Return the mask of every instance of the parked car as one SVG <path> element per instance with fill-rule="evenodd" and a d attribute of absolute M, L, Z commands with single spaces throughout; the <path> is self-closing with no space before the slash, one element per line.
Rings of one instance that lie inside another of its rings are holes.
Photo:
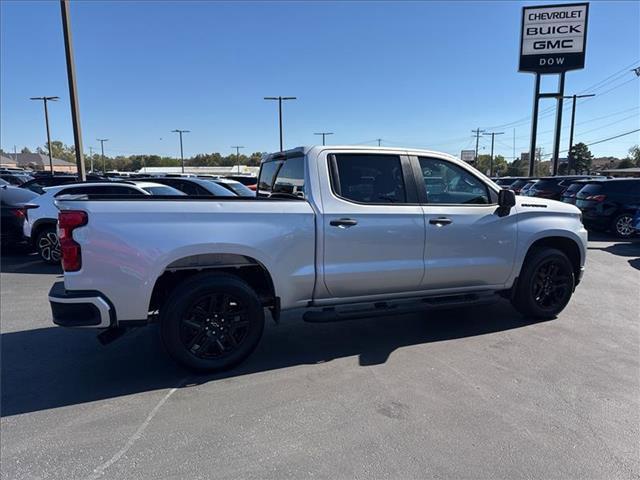
<path fill-rule="evenodd" d="M 623 178 L 604 181 L 590 181 L 576 194 L 576 205 L 582 211 L 584 224 L 588 228 L 596 230 L 609 230 L 620 238 L 629 238 L 634 234 L 633 219 L 637 208 L 640 208 L 640 178 Z"/>
<path fill-rule="evenodd" d="M 226 188 L 211 181 L 202 179 L 195 177 L 181 177 L 175 176 L 171 177 L 165 176 L 167 177 L 154 177 L 151 181 L 172 187 L 190 196 L 208 196 L 221 197 L 236 196 L 236 194 Z"/>
<path fill-rule="evenodd" d="M 44 193 L 44 188 L 49 187 L 74 183 L 78 183 L 78 177 L 73 175 L 49 175 L 40 175 L 33 179 L 20 185 L 21 188 L 25 188 L 40 194 Z M 90 174 L 85 176 L 88 182 L 105 182 L 109 180 L 100 176 Z"/>
<path fill-rule="evenodd" d="M 552 318 L 566 306 L 582 275 L 587 249 L 587 233 L 580 220 L 580 211 L 574 206 L 544 199 L 532 202 L 496 185 L 478 171 L 452 156 L 428 151 L 355 146 L 351 147 L 303 147 L 267 156 L 261 164 L 259 197 L 163 199 L 152 202 L 129 199 L 106 200 L 89 197 L 60 199 L 59 227 L 63 237 L 64 282 L 55 283 L 49 294 L 54 324 L 102 329 L 100 340 L 109 343 L 127 328 L 158 320 L 164 345 L 175 360 L 195 370 L 224 370 L 242 361 L 254 350 L 262 335 L 267 307 L 276 321 L 284 309 L 305 308 L 304 320 L 324 323 L 349 318 L 406 313 L 424 309 L 478 305 L 500 296 L 508 298 L 525 317 Z"/>
<path fill-rule="evenodd" d="M 575 205 L 576 201 L 576 196 L 577 192 L 585 186 L 588 182 L 593 181 L 605 181 L 609 177 L 595 177 L 597 178 L 576 180 L 571 181 L 567 188 L 563 192 L 561 196 L 561 201 L 571 204 Z"/>
<path fill-rule="evenodd" d="M 7 186 L 11 184 L 5 180 L 0 178 L 0 186 Z"/>
<path fill-rule="evenodd" d="M 149 182 L 139 182 L 112 182 L 80 183 L 61 185 L 53 187 L 45 187 L 42 195 L 38 196 L 28 203 L 26 219 L 23 226 L 24 236 L 29 239 L 43 261 L 52 264 L 60 263 L 60 246 L 57 233 L 57 226 L 58 210 L 54 203 L 56 199 L 64 195 L 137 195 L 141 196 L 158 195 L 184 195 L 183 193 L 165 185 Z"/>
<path fill-rule="evenodd" d="M 241 183 L 231 179 L 227 178 L 217 177 L 219 178 L 202 178 L 205 180 L 211 181 L 225 188 L 230 191 L 239 196 L 250 197 L 256 197 L 256 192 L 252 190 L 248 187 Z"/>
<path fill-rule="evenodd" d="M 257 177 L 248 175 L 226 175 L 225 178 L 237 181 L 248 187 L 250 190 L 257 191 L 257 185 L 258 181 Z"/>
<path fill-rule="evenodd" d="M 509 185 L 508 188 L 512 190 L 517 194 L 515 195 L 520 195 L 521 193 L 521 189 L 531 180 L 527 177 L 523 177 L 525 178 L 519 178 Z"/>
<path fill-rule="evenodd" d="M 495 183 L 500 186 L 504 188 L 508 188 L 518 180 L 522 180 L 522 177 L 499 177 L 494 180 Z"/>
<path fill-rule="evenodd" d="M 3 247 L 8 246 L 14 246 L 25 242 L 25 238 L 23 234 L 23 223 L 25 222 L 26 214 L 25 204 L 37 197 L 36 193 L 13 186 L 8 185 L 4 185 L 0 187 L 0 212 L 1 216 L 0 227 L 0 243 Z"/>
<path fill-rule="evenodd" d="M 0 178 L 6 181 L 10 184 L 17 186 L 19 186 L 31 180 L 34 180 L 32 176 L 25 172 L 13 171 L 4 171 L 0 173 Z"/>
<path fill-rule="evenodd" d="M 592 178 L 588 176 L 557 176 L 553 177 L 545 177 L 540 179 L 531 186 L 527 191 L 527 196 L 552 199 L 555 200 L 561 200 L 562 194 L 570 185 L 572 181 Z"/>
<path fill-rule="evenodd" d="M 519 193 L 518 194 L 522 196 L 529 196 L 529 191 L 538 180 L 539 179 L 528 179 L 520 189 Z"/>

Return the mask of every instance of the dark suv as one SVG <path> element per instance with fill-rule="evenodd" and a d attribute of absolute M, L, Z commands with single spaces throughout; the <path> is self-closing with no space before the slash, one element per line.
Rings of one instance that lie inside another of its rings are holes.
<path fill-rule="evenodd" d="M 587 182 L 585 186 L 579 190 L 576 196 L 576 206 L 583 212 L 583 223 L 587 228 L 603 230 L 609 229 L 620 238 L 630 238 L 634 233 L 632 222 L 636 211 L 640 206 L 640 178 L 614 179 L 603 181 L 597 181 Z"/>
<path fill-rule="evenodd" d="M 528 191 L 526 195 L 535 197 L 552 199 L 555 200 L 561 200 L 562 195 L 572 182 L 583 179 L 588 179 L 591 177 L 585 176 L 557 176 L 555 177 L 547 177 L 539 179 Z"/>

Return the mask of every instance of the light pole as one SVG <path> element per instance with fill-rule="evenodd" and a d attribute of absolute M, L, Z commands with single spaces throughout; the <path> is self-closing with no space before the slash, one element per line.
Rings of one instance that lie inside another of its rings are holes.
<path fill-rule="evenodd" d="M 239 150 L 242 148 L 246 148 L 243 146 L 233 146 L 230 148 L 235 148 L 236 150 L 236 160 L 237 172 L 239 175 L 240 171 L 240 163 Z"/>
<path fill-rule="evenodd" d="M 47 137 L 48 148 L 48 152 L 51 174 L 53 177 L 54 173 L 52 158 L 52 150 L 49 124 L 47 102 L 50 101 L 56 101 L 60 98 L 57 96 L 44 96 L 42 97 L 31 97 L 30 100 L 39 100 L 43 101 L 44 107 L 45 118 Z"/>
<path fill-rule="evenodd" d="M 183 133 L 187 133 L 191 132 L 188 130 L 184 130 L 176 129 L 171 131 L 174 133 L 178 133 L 179 134 L 180 142 L 180 149 L 181 159 L 182 173 L 184 173 L 184 166 L 183 145 L 183 141 L 182 137 Z"/>
<path fill-rule="evenodd" d="M 500 135 L 505 133 L 503 132 L 484 132 L 483 135 L 491 135 L 491 145 L 490 166 L 490 172 L 489 177 L 492 177 L 493 175 L 494 152 L 494 143 L 495 135 Z M 477 169 L 477 164 L 476 167 Z"/>
<path fill-rule="evenodd" d="M 288 97 L 279 96 L 277 97 L 264 97 L 264 100 L 277 100 L 279 109 L 279 131 L 280 151 L 283 151 L 283 132 L 282 109 L 282 101 L 291 100 L 295 100 L 298 98 L 290 96 Z"/>
<path fill-rule="evenodd" d="M 591 94 L 577 95 L 576 94 L 569 96 L 565 96 L 562 98 L 572 99 L 572 110 L 570 132 L 570 137 L 569 144 L 567 173 L 570 174 L 573 167 L 573 161 L 572 152 L 574 133 L 575 118 L 576 106 L 576 100 L 579 98 L 593 97 L 596 94 Z"/>
<path fill-rule="evenodd" d="M 376 138 L 378 145 L 379 148 L 381 145 L 381 143 L 383 139 L 379 138 L 377 140 Z"/>
<path fill-rule="evenodd" d="M 108 141 L 108 139 L 97 139 L 101 144 L 101 156 L 103 168 L 103 174 L 107 173 L 106 172 L 106 163 L 104 153 L 104 142 Z"/>
<path fill-rule="evenodd" d="M 90 153 L 90 167 L 92 174 L 93 172 L 94 167 L 93 162 L 93 148 L 91 147 L 89 147 Z"/>
<path fill-rule="evenodd" d="M 66 62 L 72 120 L 77 171 L 79 181 L 85 181 L 86 177 L 83 148 L 80 121 L 79 104 L 77 92 L 75 68 L 71 27 L 69 0 L 60 0 Z"/>
<path fill-rule="evenodd" d="M 322 145 L 325 146 L 325 136 L 331 135 L 334 133 L 332 132 L 317 132 L 319 133 L 314 133 L 314 135 L 321 135 L 322 137 Z"/>

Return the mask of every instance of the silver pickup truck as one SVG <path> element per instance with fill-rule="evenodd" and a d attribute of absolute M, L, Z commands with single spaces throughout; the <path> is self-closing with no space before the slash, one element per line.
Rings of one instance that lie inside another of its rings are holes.
<path fill-rule="evenodd" d="M 49 295 L 54 323 L 63 326 L 103 329 L 99 337 L 106 344 L 128 328 L 158 321 L 165 347 L 175 360 L 192 369 L 211 371 L 227 369 L 246 358 L 255 348 L 263 332 L 266 308 L 276 322 L 282 310 L 303 309 L 305 321 L 322 322 L 483 303 L 500 296 L 510 299 L 516 309 L 527 317 L 554 317 L 566 306 L 584 271 L 587 237 L 578 208 L 552 200 L 517 196 L 511 191 L 502 189 L 472 167 L 447 154 L 409 149 L 313 146 L 268 155 L 261 164 L 257 198 L 139 197 L 83 196 L 59 199 L 59 230 L 65 281 L 54 284 Z"/>

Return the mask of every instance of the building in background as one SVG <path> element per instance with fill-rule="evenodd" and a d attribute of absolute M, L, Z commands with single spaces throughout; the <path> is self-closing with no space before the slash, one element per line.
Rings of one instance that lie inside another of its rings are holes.
<path fill-rule="evenodd" d="M 49 159 L 48 155 L 39 153 L 18 153 L 15 158 L 15 162 L 19 168 L 30 169 L 36 171 L 49 171 L 50 169 Z M 54 172 L 63 173 L 76 173 L 76 167 L 75 163 L 69 162 L 61 159 L 53 158 L 52 160 Z"/>

